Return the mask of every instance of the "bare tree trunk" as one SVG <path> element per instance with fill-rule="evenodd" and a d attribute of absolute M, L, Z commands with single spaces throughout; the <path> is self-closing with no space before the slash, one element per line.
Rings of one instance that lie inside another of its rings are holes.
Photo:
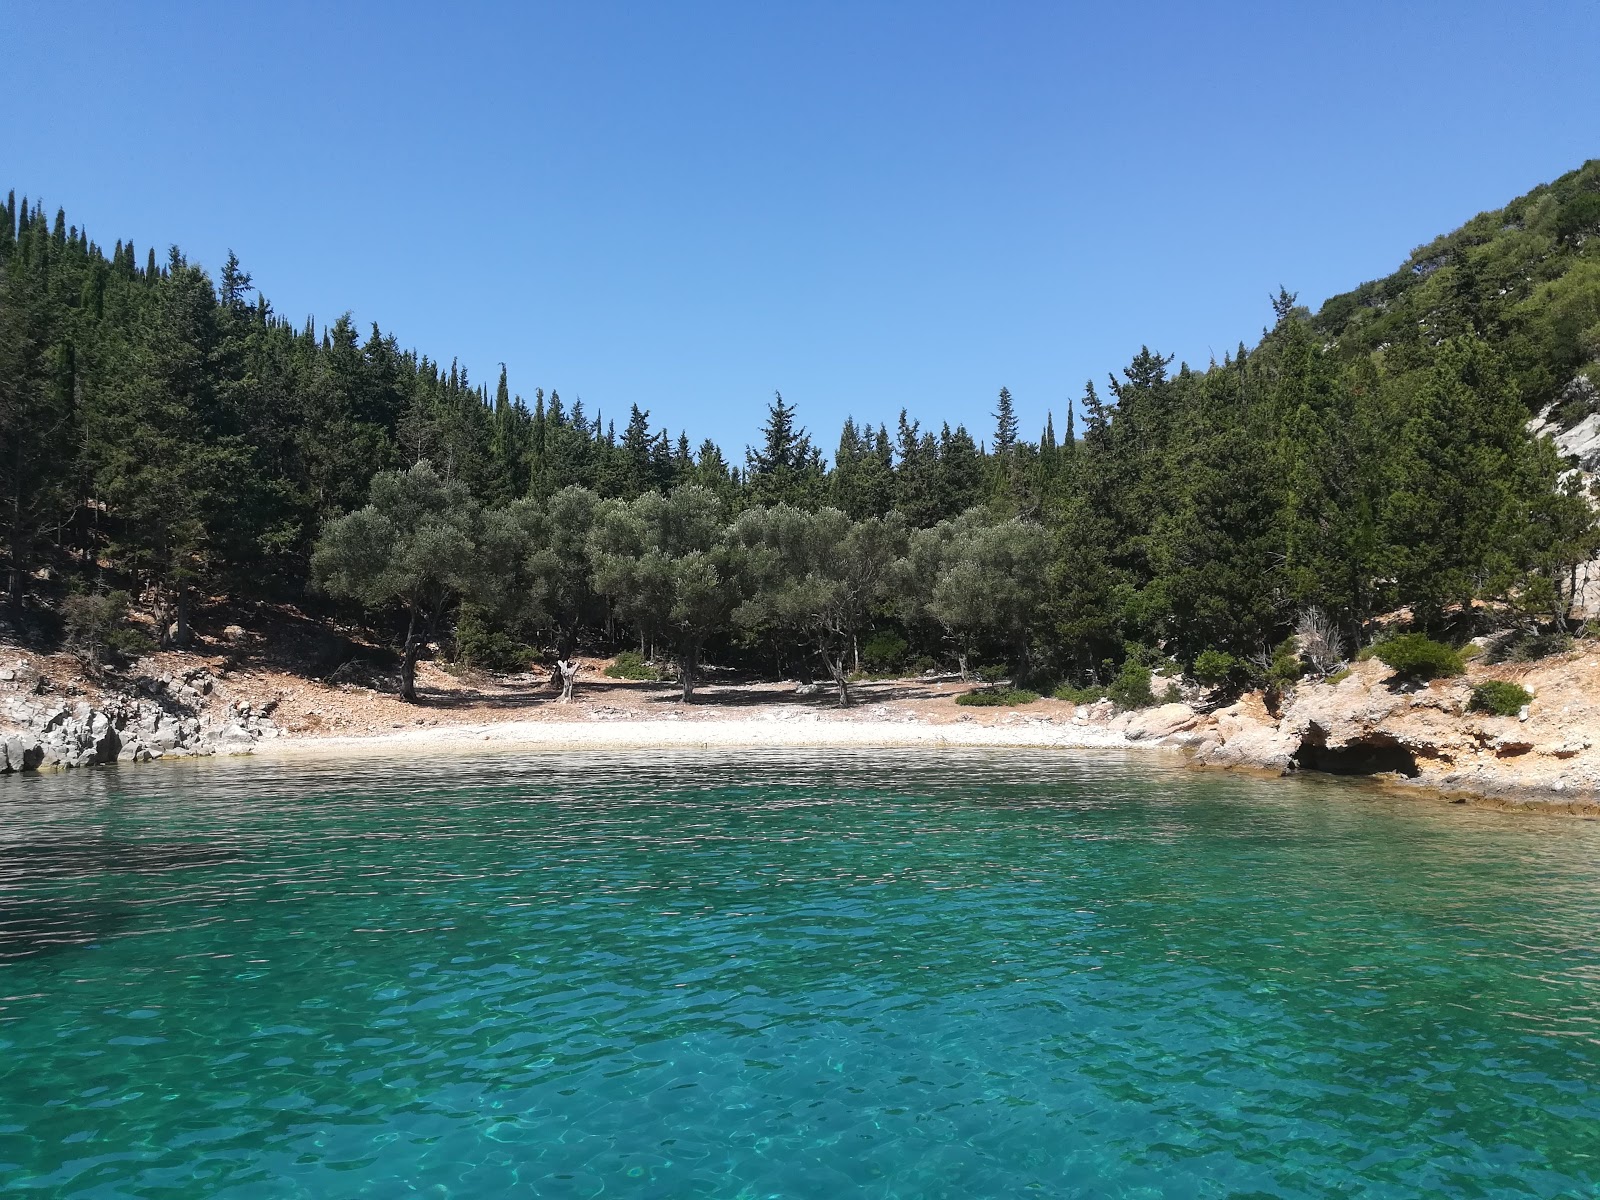
<path fill-rule="evenodd" d="M 679 667 L 681 690 L 681 701 L 685 704 L 691 703 L 697 676 L 699 645 L 689 646 L 680 654 Z"/>
<path fill-rule="evenodd" d="M 845 670 L 845 655 L 843 651 L 836 657 L 823 647 L 821 653 L 828 672 L 838 688 L 838 706 L 845 707 L 851 704 L 848 676 Z"/>
<path fill-rule="evenodd" d="M 568 703 L 572 701 L 576 677 L 580 669 L 580 665 L 577 661 L 564 658 L 557 662 L 557 668 L 561 681 L 561 693 L 558 703 Z"/>
<path fill-rule="evenodd" d="M 968 665 L 968 655 L 964 650 L 958 653 L 958 660 L 959 676 L 962 681 L 967 681 L 970 677 Z"/>
<path fill-rule="evenodd" d="M 859 674 L 861 670 L 861 663 L 859 646 L 856 634 L 852 632 L 852 646 L 854 661 L 854 671 Z"/>
<path fill-rule="evenodd" d="M 191 639 L 189 618 L 190 596 L 188 586 L 180 583 L 177 587 L 175 644 L 182 649 L 188 648 Z"/>
<path fill-rule="evenodd" d="M 415 606 L 409 609 L 408 625 L 401 669 L 399 698 L 405 702 L 416 703 L 415 684 L 415 671 L 418 652 L 417 625 L 417 616 Z"/>

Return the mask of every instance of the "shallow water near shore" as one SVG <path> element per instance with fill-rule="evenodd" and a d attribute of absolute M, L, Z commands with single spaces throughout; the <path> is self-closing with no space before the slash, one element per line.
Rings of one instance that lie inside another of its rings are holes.
<path fill-rule="evenodd" d="M 1600 824 L 1396 799 L 1345 782 L 1209 776 L 1106 752 L 889 752 L 808 754 L 511 755 L 447 760 L 191 763 L 0 779 L 0 1190 L 9 1195 L 109 1197 L 891 1196 L 1571 1196 L 1600 1187 Z"/>

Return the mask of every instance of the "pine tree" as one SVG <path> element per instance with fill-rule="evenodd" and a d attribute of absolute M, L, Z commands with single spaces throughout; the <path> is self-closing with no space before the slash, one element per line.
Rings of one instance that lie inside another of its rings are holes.
<path fill-rule="evenodd" d="M 820 498 L 822 479 L 820 457 L 812 446 L 807 431 L 795 423 L 795 409 L 784 401 L 781 393 L 775 392 L 762 433 L 762 447 L 746 449 L 746 479 L 755 499 L 762 503 L 790 503 L 805 506 L 815 505 Z"/>
<path fill-rule="evenodd" d="M 1007 388 L 1002 387 L 998 393 L 997 407 L 993 415 L 996 424 L 991 453 L 997 458 L 1002 459 L 1009 458 L 1014 452 L 1018 441 L 1019 421 L 1015 412 L 1012 398 Z"/>

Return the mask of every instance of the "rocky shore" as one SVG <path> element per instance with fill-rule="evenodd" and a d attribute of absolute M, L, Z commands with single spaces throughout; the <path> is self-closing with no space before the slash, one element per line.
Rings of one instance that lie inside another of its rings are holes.
<path fill-rule="evenodd" d="M 113 687 L 85 695 L 81 682 L 69 685 L 69 698 L 50 694 L 50 678 L 37 661 L 22 655 L 0 671 L 0 687 L 11 691 L 0 700 L 0 773 L 49 768 L 76 768 L 124 762 L 147 762 L 157 758 L 248 752 L 264 737 L 278 736 L 269 705 L 258 707 L 244 700 L 224 699 L 217 690 L 218 681 L 206 666 L 194 666 L 177 674 L 169 672 L 136 677 L 124 688 Z"/>
<path fill-rule="evenodd" d="M 1358 663 L 1338 682 L 1302 684 L 1271 708 L 1259 692 L 1217 708 L 1191 687 L 1188 701 L 1120 714 L 1107 702 L 1080 706 L 1047 698 L 1015 709 L 959 707 L 953 698 L 972 686 L 952 680 L 899 680 L 859 684 L 860 704 L 839 710 L 823 690 L 795 684 L 708 685 L 696 705 L 678 705 L 671 686 L 604 680 L 592 664 L 575 704 L 560 705 L 541 677 L 463 679 L 426 664 L 422 705 L 402 705 L 375 680 L 314 681 L 281 672 L 240 668 L 226 658 L 171 654 L 153 657 L 109 684 L 71 676 L 72 660 L 0 652 L 0 772 L 81 767 L 217 754 L 433 754 L 490 747 L 591 748 L 931 745 L 1165 749 L 1200 767 L 1284 774 L 1306 770 L 1369 777 L 1392 786 L 1491 803 L 1600 814 L 1600 653 L 1580 642 L 1580 649 L 1536 664 L 1476 669 L 1466 678 L 1421 685 L 1397 683 L 1378 661 Z M 1518 717 L 1496 717 L 1467 711 L 1473 683 L 1489 676 L 1516 680 L 1535 695 Z"/>

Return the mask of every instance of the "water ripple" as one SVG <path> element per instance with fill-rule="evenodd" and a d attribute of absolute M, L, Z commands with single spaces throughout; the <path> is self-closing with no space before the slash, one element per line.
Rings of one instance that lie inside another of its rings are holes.
<path fill-rule="evenodd" d="M 836 754 L 823 764 L 783 755 L 513 756 L 430 765 L 163 764 L 158 768 L 0 780 L 0 1185 L 7 1194 L 98 1197 L 501 1196 L 1014 1196 L 1564 1196 L 1594 1193 L 1600 1166 L 1600 825 L 1416 805 L 1330 781 L 1274 783 L 1191 775 L 1111 754 Z"/>

